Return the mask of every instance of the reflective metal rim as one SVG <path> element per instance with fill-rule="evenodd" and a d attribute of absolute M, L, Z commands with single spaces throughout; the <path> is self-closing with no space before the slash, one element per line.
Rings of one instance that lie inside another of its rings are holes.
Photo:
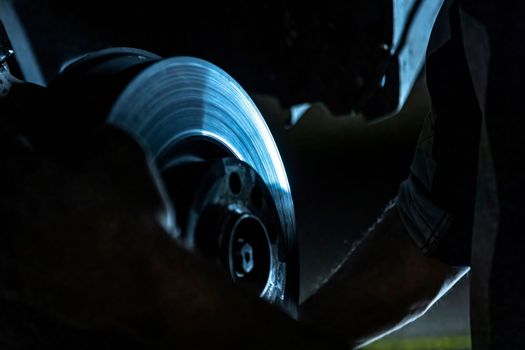
<path fill-rule="evenodd" d="M 211 63 L 193 57 L 176 57 L 156 62 L 139 74 L 126 88 L 112 108 L 108 121 L 133 135 L 157 160 L 173 146 L 191 137 L 205 137 L 220 143 L 236 157 L 253 167 L 265 182 L 275 202 L 287 245 L 287 257 L 297 260 L 294 208 L 285 169 L 273 138 L 263 118 L 253 102 L 242 88 L 225 72 Z M 284 292 L 277 281 L 283 280 L 283 276 L 275 276 L 269 280 L 261 296 L 271 302 L 284 299 Z M 289 270 L 284 266 L 281 271 Z"/>

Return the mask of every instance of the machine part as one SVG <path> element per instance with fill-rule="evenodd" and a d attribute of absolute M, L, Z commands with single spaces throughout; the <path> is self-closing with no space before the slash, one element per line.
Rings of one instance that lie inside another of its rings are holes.
<path fill-rule="evenodd" d="M 2 22 L 0 20 L 0 65 L 5 63 L 8 58 L 13 54 L 12 46 L 9 39 Z"/>
<path fill-rule="evenodd" d="M 7 60 L 13 53 L 12 47 L 4 27 L 0 20 L 0 98 L 6 96 L 9 92 L 12 84 L 9 78 L 10 77 L 9 70 L 7 64 Z"/>
<path fill-rule="evenodd" d="M 270 132 L 259 111 L 243 89 L 225 72 L 208 62 L 190 57 L 176 57 L 155 62 L 146 68 L 129 83 L 114 104 L 108 118 L 108 122 L 130 133 L 151 153 L 161 172 L 187 160 L 188 153 L 180 151 L 181 147 L 191 151 L 193 155 L 205 160 L 215 159 L 219 156 L 230 156 L 246 163 L 258 174 L 267 188 L 275 205 L 283 236 L 281 249 L 286 257 L 285 278 L 278 277 L 279 281 L 286 281 L 286 292 L 283 285 L 268 287 L 263 295 L 269 302 L 281 304 L 293 314 L 293 305 L 296 305 L 298 292 L 298 259 L 294 209 L 286 173 L 277 148 Z M 175 148 L 180 150 L 174 153 Z"/>
<path fill-rule="evenodd" d="M 285 296 L 287 262 L 285 253 L 282 249 L 284 237 L 275 205 L 266 185 L 254 169 L 247 164 L 231 157 L 208 161 L 196 160 L 198 156 L 191 158 L 185 154 L 188 149 L 183 147 L 185 156 L 181 158 L 181 148 L 176 149 L 169 155 L 169 159 L 176 159 L 177 163 L 162 170 L 165 185 L 176 210 L 181 228 L 181 239 L 185 245 L 224 266 L 229 272 L 233 280 L 254 289 L 257 294 L 269 301 L 283 300 Z"/>
<path fill-rule="evenodd" d="M 13 47 L 16 52 L 16 60 L 25 81 L 40 85 L 45 86 L 46 82 L 41 71 L 28 38 L 15 10 L 11 1 L 9 0 L 0 1 L 0 19 L 3 23 L 12 43 Z"/>
<path fill-rule="evenodd" d="M 390 45 L 385 45 L 384 49 L 388 52 L 388 57 L 377 73 L 375 78 L 362 91 L 356 103 L 356 110 L 362 113 L 367 120 L 376 120 L 388 117 L 398 113 L 404 105 L 423 66 L 432 29 L 438 15 L 443 6 L 445 0 L 392 0 L 392 39 Z"/>
<path fill-rule="evenodd" d="M 301 119 L 311 108 L 313 104 L 307 103 L 303 103 L 301 104 L 292 106 L 290 109 L 290 118 L 286 126 L 287 129 L 294 127 Z"/>
<path fill-rule="evenodd" d="M 230 232 L 241 232 L 247 227 L 258 227 L 253 223 L 260 220 L 263 229 L 280 236 L 271 247 L 270 261 L 280 261 L 273 265 L 278 271 L 266 281 L 258 293 L 269 302 L 278 305 L 295 317 L 299 290 L 299 271 L 294 209 L 287 177 L 279 152 L 264 119 L 244 90 L 227 74 L 212 64 L 196 58 L 184 57 L 161 59 L 156 55 L 136 49 L 116 48 L 92 53 L 72 62 L 48 88 L 48 102 L 57 110 L 46 119 L 34 117 L 25 124 L 30 128 L 26 133 L 34 146 L 67 161 L 82 156 L 73 147 L 65 149 L 64 144 L 88 144 L 93 141 L 90 131 L 109 123 L 125 131 L 137 140 L 151 156 L 161 176 L 167 179 L 167 172 L 187 164 L 194 166 L 196 175 L 186 177 L 185 181 L 176 185 L 189 190 L 182 205 L 182 195 L 171 198 L 177 208 L 177 223 L 181 229 L 176 238 L 191 249 L 199 250 L 200 246 L 192 245 L 191 235 L 183 236 L 184 223 L 188 223 L 194 196 L 206 187 L 195 182 L 211 170 L 218 159 L 229 158 L 242 162 L 234 166 L 239 175 L 246 174 L 246 178 L 240 177 L 241 184 L 249 178 L 248 174 L 255 174 L 261 179 L 256 181 L 265 201 L 274 213 L 277 229 L 269 229 L 271 220 L 264 219 L 252 209 L 244 212 L 250 220 L 240 219 Z M 230 252 L 242 251 L 245 245 L 237 246 L 234 239 Z M 233 272 L 239 266 L 232 257 Z"/>
<path fill-rule="evenodd" d="M 13 76 L 10 72 L 9 67 L 6 63 L 0 63 L 0 99 L 4 98 L 5 97 L 9 94 L 12 89 L 14 84 L 21 83 L 21 81 L 20 81 L 14 77 Z"/>

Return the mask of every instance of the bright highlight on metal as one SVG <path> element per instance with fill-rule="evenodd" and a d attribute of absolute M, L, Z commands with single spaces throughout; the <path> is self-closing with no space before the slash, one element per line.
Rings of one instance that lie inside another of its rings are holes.
<path fill-rule="evenodd" d="M 210 63 L 200 59 L 189 57 L 176 57 L 159 61 L 144 70 L 129 84 L 114 105 L 109 117 L 108 121 L 131 134 L 158 160 L 175 145 L 189 138 L 202 137 L 214 140 L 230 151 L 232 155 L 253 167 L 266 184 L 276 205 L 285 238 L 290 246 L 296 244 L 294 208 L 285 169 L 273 138 L 263 118 L 253 102 L 246 93 L 227 73 Z"/>

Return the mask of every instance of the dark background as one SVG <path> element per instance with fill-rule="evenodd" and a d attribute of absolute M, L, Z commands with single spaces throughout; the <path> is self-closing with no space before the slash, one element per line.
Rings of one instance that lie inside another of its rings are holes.
<path fill-rule="evenodd" d="M 171 2 L 154 0 L 137 5 L 122 1 L 16 0 L 14 5 L 29 36 L 46 79 L 54 77 L 62 62 L 84 52 L 111 46 L 137 47 L 154 52 L 162 56 L 186 55 L 195 56 L 208 60 L 227 71 L 249 91 L 274 95 L 286 106 L 302 102 L 324 101 L 335 114 L 349 113 L 357 95 L 375 72 L 378 64 L 384 57 L 383 43 L 390 43 L 392 25 L 391 4 L 386 0 L 365 0 L 318 2 L 260 1 L 229 1 L 215 2 L 183 1 Z"/>

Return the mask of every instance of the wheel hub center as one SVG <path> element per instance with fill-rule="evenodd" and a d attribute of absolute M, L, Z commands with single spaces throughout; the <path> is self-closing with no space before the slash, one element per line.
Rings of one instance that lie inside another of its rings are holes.
<path fill-rule="evenodd" d="M 271 245 L 266 228 L 260 219 L 250 214 L 244 214 L 236 220 L 230 233 L 229 254 L 229 266 L 230 272 L 234 280 L 245 281 L 259 289 L 263 289 L 268 279 L 271 268 Z"/>
<path fill-rule="evenodd" d="M 244 243 L 241 248 L 239 252 L 234 252 L 235 256 L 240 256 L 242 262 L 241 266 L 242 270 L 242 273 L 249 273 L 253 270 L 254 266 L 253 248 L 250 244 Z M 241 273 L 237 263 L 234 267 L 235 274 L 239 276 Z M 244 242 L 241 238 L 236 241 L 241 244 Z"/>

